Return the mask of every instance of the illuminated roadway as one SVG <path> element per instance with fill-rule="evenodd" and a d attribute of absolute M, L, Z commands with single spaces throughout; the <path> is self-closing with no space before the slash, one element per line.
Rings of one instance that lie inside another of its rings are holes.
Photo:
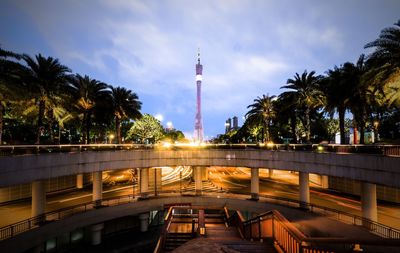
<path fill-rule="evenodd" d="M 298 174 L 285 171 L 275 171 L 272 179 L 268 178 L 268 173 L 264 170 L 260 170 L 260 194 L 264 194 L 298 200 Z M 322 189 L 314 182 L 312 177 L 310 177 L 310 199 L 312 204 L 323 206 L 339 210 L 345 212 L 361 216 L 361 207 L 359 199 L 343 196 L 333 191 Z M 215 185 L 217 189 L 239 190 L 244 193 L 250 193 L 250 171 L 248 168 L 220 167 L 211 167 L 209 170 L 209 179 Z M 54 196 L 47 196 L 46 210 L 47 212 L 67 207 L 92 201 L 92 190 L 90 186 L 88 188 Z M 0 206 L 0 218 L 0 227 L 26 219 L 30 217 L 31 208 L 30 199 L 12 204 Z M 163 183 L 162 190 L 178 189 L 189 184 L 191 172 L 190 167 L 179 167 L 175 169 L 167 168 L 163 168 Z M 386 204 L 378 203 L 378 221 L 389 226 L 400 229 L 400 206 L 395 204 Z M 124 185 L 104 186 L 103 199 L 119 196 L 126 195 L 139 192 L 136 185 Z M 182 172 L 182 185 L 180 182 L 180 172 Z"/>

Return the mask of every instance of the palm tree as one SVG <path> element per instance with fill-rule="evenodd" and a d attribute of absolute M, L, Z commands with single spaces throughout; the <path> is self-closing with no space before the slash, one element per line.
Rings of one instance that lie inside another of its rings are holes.
<path fill-rule="evenodd" d="M 393 73 L 400 67 L 400 19 L 393 25 L 395 26 L 385 28 L 380 32 L 379 38 L 365 45 L 364 48 L 375 48 L 375 50 L 369 57 L 370 60 L 377 61 L 381 63 L 391 65 Z"/>
<path fill-rule="evenodd" d="M 4 142 L 2 141 L 3 131 L 3 123 L 4 113 L 8 102 L 9 102 L 16 98 L 20 92 L 20 83 L 21 85 L 20 76 L 22 70 L 23 72 L 24 67 L 14 60 L 21 60 L 21 56 L 13 52 L 7 51 L 1 48 L 0 49 L 0 146 Z M 14 59 L 12 61 L 8 58 Z"/>
<path fill-rule="evenodd" d="M 46 110 L 46 106 L 53 103 L 56 104 L 54 100 L 55 97 L 63 92 L 67 82 L 67 73 L 72 72 L 69 68 L 59 63 L 58 59 L 55 59 L 51 57 L 44 57 L 40 54 L 36 55 L 35 59 L 25 54 L 22 57 L 29 69 L 29 74 L 27 78 L 28 88 L 35 99 L 38 107 L 37 134 L 36 143 L 40 145 L 40 137 L 43 130 L 44 132 L 44 122 Z"/>
<path fill-rule="evenodd" d="M 3 119 L 7 104 L 12 100 L 21 98 L 24 93 L 21 92 L 22 88 L 22 82 L 21 77 L 26 69 L 26 68 L 15 60 L 20 60 L 21 56 L 13 52 L 7 51 L 0 48 L 0 145 L 2 145 L 3 125 Z M 8 59 L 11 58 L 12 60 Z"/>
<path fill-rule="evenodd" d="M 296 94 L 291 92 L 285 92 L 281 94 L 280 94 L 277 101 L 279 105 L 279 110 L 280 111 L 276 112 L 284 117 L 280 117 L 285 120 L 285 124 L 289 123 L 293 141 L 291 142 L 296 143 L 297 143 L 297 128 L 296 130 L 297 122 L 297 113 L 298 115 L 297 105 Z"/>
<path fill-rule="evenodd" d="M 123 120 L 132 119 L 137 119 L 141 117 L 140 109 L 142 104 L 138 99 L 137 94 L 133 92 L 122 87 L 115 87 L 109 86 L 111 90 L 111 94 L 112 108 L 115 119 L 116 135 L 116 139 L 118 144 L 122 143 L 121 131 L 120 127 Z"/>
<path fill-rule="evenodd" d="M 392 106 L 400 107 L 400 84 L 399 86 L 400 80 L 400 19 L 391 27 L 384 28 L 377 39 L 365 45 L 364 48 L 376 48 L 368 57 L 368 63 L 372 66 L 367 73 L 370 77 L 370 81 L 373 81 L 374 86 L 387 98 L 387 103 Z"/>
<path fill-rule="evenodd" d="M 110 95 L 107 84 L 101 82 L 97 80 L 93 79 L 86 75 L 82 77 L 81 75 L 77 74 L 71 79 L 70 84 L 70 91 L 72 95 L 74 102 L 74 106 L 79 118 L 81 119 L 81 123 L 82 141 L 86 144 L 90 143 L 90 131 L 92 123 L 92 119 L 95 114 L 95 110 L 98 105 L 105 100 L 108 100 Z"/>
<path fill-rule="evenodd" d="M 350 92 L 349 85 L 346 81 L 343 74 L 343 67 L 339 67 L 335 66 L 334 69 L 327 71 L 327 76 L 324 80 L 321 86 L 321 90 L 324 94 L 325 98 L 325 109 L 332 117 L 335 112 L 338 112 L 339 122 L 340 140 L 340 144 L 345 144 L 345 113 L 349 106 L 349 101 L 351 94 Z M 348 62 L 343 65 L 348 66 Z"/>
<path fill-rule="evenodd" d="M 294 91 L 287 91 L 285 96 L 290 94 L 294 96 L 298 109 L 304 108 L 305 113 L 304 118 L 304 124 L 306 132 L 306 141 L 309 142 L 311 134 L 310 117 L 311 111 L 315 109 L 323 104 L 323 98 L 318 86 L 321 80 L 321 76 L 315 76 L 315 71 L 312 71 L 309 73 L 305 70 L 301 76 L 297 73 L 295 74 L 294 79 L 287 79 L 287 85 L 280 87 L 283 88 L 290 89 Z"/>
<path fill-rule="evenodd" d="M 348 104 L 349 108 L 353 115 L 355 123 L 355 129 L 360 128 L 360 144 L 364 144 L 364 133 L 366 121 L 368 110 L 368 93 L 369 87 L 367 82 L 362 80 L 363 75 L 367 72 L 364 57 L 364 55 L 361 55 L 358 60 L 356 65 L 349 63 L 345 63 L 342 68 L 343 74 L 343 79 L 350 94 Z"/>
<path fill-rule="evenodd" d="M 258 97 L 254 99 L 254 103 L 246 107 L 251 110 L 246 113 L 246 118 L 248 118 L 250 122 L 251 121 L 261 122 L 262 124 L 265 135 L 265 139 L 263 135 L 263 142 L 267 142 L 270 141 L 270 127 L 272 119 L 275 117 L 275 112 L 273 104 L 273 99 L 274 101 L 275 96 L 271 96 L 267 95 L 263 95 L 262 98 Z"/>

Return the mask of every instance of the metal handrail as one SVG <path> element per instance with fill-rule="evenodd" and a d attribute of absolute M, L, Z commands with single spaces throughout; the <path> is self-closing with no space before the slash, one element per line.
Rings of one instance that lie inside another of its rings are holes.
<path fill-rule="evenodd" d="M 78 213 L 83 213 L 98 208 L 95 202 L 88 202 L 45 213 L 41 215 L 20 221 L 0 228 L 0 241 L 13 237 L 18 234 L 28 231 L 41 225 L 45 221 L 47 222 L 57 220 L 68 217 Z M 346 213 L 332 208 L 324 207 L 312 204 L 307 204 L 310 210 L 311 211 L 334 218 L 342 222 L 349 223 L 354 225 L 363 226 L 373 232 L 385 238 L 400 239 L 400 230 L 390 227 L 356 215 Z M 128 195 L 106 198 L 102 200 L 100 208 L 106 206 L 113 206 L 130 203 L 138 201 L 140 194 L 130 194 Z M 274 201 L 279 204 L 285 204 L 285 206 L 304 207 L 304 203 L 296 200 L 273 196 L 261 194 L 260 197 Z M 231 194 L 243 196 L 249 196 L 243 192 L 227 191 L 222 191 L 204 190 L 203 193 L 210 193 Z M 148 196 L 157 197 L 162 197 L 161 194 L 180 194 L 180 190 L 168 190 L 164 191 L 159 191 L 158 196 L 154 196 L 154 193 L 149 192 Z M 335 214 L 335 216 L 328 216 L 329 212 Z M 344 217 L 348 217 L 350 219 L 344 219 Z"/>
<path fill-rule="evenodd" d="M 243 222 L 240 219 L 237 215 L 234 215 L 230 218 L 238 220 L 242 224 L 242 228 L 238 229 L 243 231 L 244 237 L 246 239 L 255 239 L 272 238 L 274 241 L 276 246 L 280 248 L 281 252 L 292 252 L 296 253 L 307 252 L 323 253 L 334 252 L 330 249 L 326 249 L 333 245 L 337 245 L 341 247 L 353 249 L 352 248 L 355 244 L 367 246 L 375 245 L 391 247 L 395 246 L 396 247 L 400 246 L 400 239 L 386 239 L 386 238 L 377 240 L 365 239 L 358 239 L 323 237 L 308 237 L 305 235 L 276 210 L 272 210 L 262 214 Z M 266 222 L 271 224 L 270 231 L 262 231 L 262 223 Z"/>
<path fill-rule="evenodd" d="M 0 145 L 0 156 L 31 154 L 41 154 L 48 153 L 96 151 L 106 151 L 129 150 L 135 149 L 136 150 L 156 149 L 169 150 L 180 150 L 197 148 L 202 149 L 257 149 L 279 151 L 306 151 L 320 153 L 353 153 L 370 154 L 390 156 L 400 156 L 400 145 L 378 145 L 374 144 L 368 145 L 359 145 L 319 144 L 234 144 L 203 144 L 199 145 L 179 144 L 173 144 L 165 146 L 161 143 L 159 144 L 72 144 L 50 145 Z"/>

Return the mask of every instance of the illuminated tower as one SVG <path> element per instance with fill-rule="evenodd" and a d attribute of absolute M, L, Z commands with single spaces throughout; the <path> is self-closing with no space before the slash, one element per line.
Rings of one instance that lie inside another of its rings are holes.
<path fill-rule="evenodd" d="M 201 107 L 201 91 L 202 75 L 202 71 L 203 67 L 200 63 L 200 49 L 198 52 L 198 61 L 196 65 L 196 77 L 197 93 L 196 114 L 195 121 L 194 140 L 197 142 L 202 142 L 203 140 L 203 128 L 202 124 Z"/>

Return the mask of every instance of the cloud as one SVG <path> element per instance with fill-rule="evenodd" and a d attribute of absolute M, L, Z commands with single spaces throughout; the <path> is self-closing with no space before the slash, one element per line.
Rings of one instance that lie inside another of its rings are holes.
<path fill-rule="evenodd" d="M 246 112 L 246 106 L 252 102 L 254 98 L 263 94 L 277 95 L 285 81 L 295 73 L 307 69 L 325 70 L 335 64 L 339 64 L 337 55 L 348 53 L 347 46 L 354 41 L 345 37 L 347 26 L 353 25 L 354 15 L 349 18 L 343 18 L 343 24 L 338 23 L 336 14 L 348 11 L 342 3 L 321 3 L 317 1 L 298 2 L 257 0 L 249 1 L 240 0 L 220 1 L 187 1 L 183 0 L 151 1 L 100 0 L 87 2 L 81 1 L 54 1 L 46 0 L 30 1 L 14 0 L 9 3 L 17 6 L 37 28 L 46 43 L 50 45 L 56 56 L 75 71 L 114 85 L 122 85 L 138 93 L 143 102 L 143 111 L 150 113 L 162 113 L 166 119 L 173 121 L 176 128 L 192 133 L 194 119 L 196 88 L 194 76 L 197 48 L 201 47 L 201 61 L 204 65 L 203 86 L 203 110 L 206 129 L 211 136 L 219 132 L 225 119 L 234 115 L 241 116 Z M 360 1 L 352 4 L 359 9 Z M 366 13 L 365 20 L 371 20 Z"/>

